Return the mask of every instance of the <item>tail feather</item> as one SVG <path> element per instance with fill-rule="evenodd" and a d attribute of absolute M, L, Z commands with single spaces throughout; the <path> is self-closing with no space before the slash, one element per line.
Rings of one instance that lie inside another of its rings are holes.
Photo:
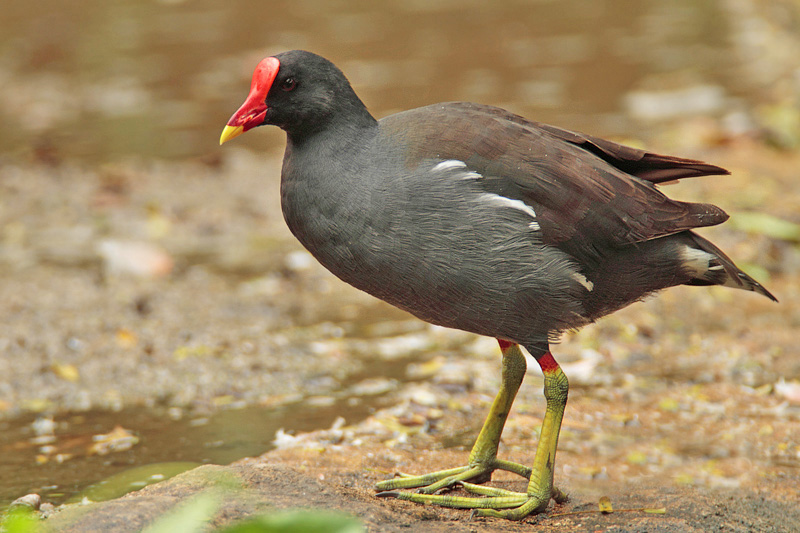
<path fill-rule="evenodd" d="M 684 264 L 695 276 L 687 285 L 719 285 L 751 291 L 762 295 L 777 303 L 777 298 L 761 284 L 737 267 L 729 257 L 714 244 L 693 232 L 688 232 L 697 248 L 687 246 L 684 252 Z"/>
<path fill-rule="evenodd" d="M 732 282 L 726 283 L 726 286 L 743 288 L 763 295 L 775 302 L 778 302 L 777 298 L 769 291 L 766 288 L 743 271 L 739 271 L 738 274 L 737 285 Z"/>

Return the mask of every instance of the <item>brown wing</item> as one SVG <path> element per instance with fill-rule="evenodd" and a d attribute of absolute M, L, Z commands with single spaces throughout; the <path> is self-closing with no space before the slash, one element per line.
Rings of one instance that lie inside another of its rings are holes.
<path fill-rule="evenodd" d="M 728 173 L 724 169 L 697 161 L 658 155 L 529 121 L 498 108 L 458 102 L 431 106 L 397 115 L 406 123 L 404 129 L 418 140 L 409 164 L 416 164 L 427 158 L 463 160 L 470 169 L 484 176 L 483 182 L 489 191 L 526 202 L 535 210 L 544 241 L 558 246 L 579 258 L 596 256 L 597 248 L 632 244 L 698 227 L 718 224 L 729 218 L 721 209 L 713 205 L 681 202 L 669 199 L 655 187 L 654 183 L 694 176 Z M 434 154 L 429 147 L 435 145 L 438 149 Z"/>
<path fill-rule="evenodd" d="M 498 108 L 489 108 L 494 111 L 491 114 L 518 124 L 524 127 L 533 127 L 545 131 L 554 137 L 579 147 L 586 151 L 594 154 L 619 170 L 656 184 L 686 178 L 713 175 L 726 175 L 731 173 L 725 169 L 700 161 L 656 154 L 616 143 L 603 139 L 562 129 L 545 124 L 529 121 L 519 116 Z"/>

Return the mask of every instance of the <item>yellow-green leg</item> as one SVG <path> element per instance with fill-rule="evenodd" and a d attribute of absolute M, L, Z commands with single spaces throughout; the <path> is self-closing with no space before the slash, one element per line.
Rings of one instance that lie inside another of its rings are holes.
<path fill-rule="evenodd" d="M 526 372 L 526 361 L 518 345 L 501 341 L 502 360 L 501 387 L 493 402 L 487 417 L 470 454 L 467 466 L 444 470 L 418 476 L 401 475 L 393 479 L 377 483 L 376 488 L 381 491 L 391 491 L 395 489 L 419 488 L 418 493 L 430 494 L 463 481 L 474 480 L 478 482 L 489 481 L 492 471 L 499 469 L 514 472 L 526 478 L 530 477 L 530 468 L 511 462 L 497 459 L 497 452 L 502 432 L 511 407 Z M 400 493 L 389 493 L 378 496 L 396 496 Z"/>
<path fill-rule="evenodd" d="M 524 498 L 520 505 L 483 505 L 477 508 L 476 515 L 520 520 L 529 515 L 544 511 L 552 497 L 558 502 L 566 500 L 566 496 L 553 486 L 555 459 L 559 434 L 568 395 L 568 379 L 548 351 L 546 354 L 537 359 L 542 369 L 544 377 L 544 394 L 546 401 L 546 410 L 542 425 L 541 433 L 534 460 L 531 477 L 525 494 L 506 491 L 500 496 L 491 496 L 483 499 L 501 503 L 510 497 Z M 495 509 L 505 509 L 500 511 Z"/>
<path fill-rule="evenodd" d="M 544 393 L 547 403 L 540 439 L 532 468 L 496 459 L 498 444 L 508 413 L 525 371 L 524 357 L 517 345 L 501 341 L 503 352 L 503 375 L 501 389 L 494 402 L 470 456 L 469 466 L 434 473 L 422 476 L 406 476 L 379 483 L 377 488 L 388 491 L 379 496 L 391 496 L 418 503 L 427 503 L 456 508 L 474 509 L 477 516 L 488 516 L 519 520 L 530 514 L 541 512 L 546 508 L 551 498 L 559 502 L 566 500 L 566 496 L 553 486 L 553 475 L 558 438 L 568 394 L 568 380 L 549 352 L 539 355 L 537 360 L 544 374 Z M 524 493 L 485 487 L 465 482 L 471 478 L 482 482 L 488 480 L 495 469 L 509 470 L 529 478 L 528 490 Z M 461 484 L 468 492 L 485 497 L 478 498 L 433 494 L 437 490 L 457 484 Z M 417 493 L 395 491 L 392 489 L 422 487 Z"/>

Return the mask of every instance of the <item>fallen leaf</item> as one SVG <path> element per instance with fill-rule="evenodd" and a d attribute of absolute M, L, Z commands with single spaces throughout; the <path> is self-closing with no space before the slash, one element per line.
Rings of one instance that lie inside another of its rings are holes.
<path fill-rule="evenodd" d="M 78 381 L 80 378 L 80 374 L 78 369 L 73 365 L 69 364 L 53 363 L 51 366 L 51 370 L 59 377 L 67 381 L 74 382 Z"/>
<path fill-rule="evenodd" d="M 130 330 L 125 328 L 119 328 L 116 333 L 116 340 L 118 345 L 123 348 L 131 348 L 135 347 L 138 341 L 136 334 Z"/>
<path fill-rule="evenodd" d="M 88 455 L 105 455 L 112 452 L 124 451 L 130 449 L 139 442 L 139 438 L 130 431 L 120 426 L 116 426 L 112 431 L 106 434 L 100 434 L 93 437 L 94 444 L 91 445 L 88 451 Z"/>
<path fill-rule="evenodd" d="M 610 498 L 606 496 L 602 496 L 599 500 L 598 504 L 600 512 L 604 514 L 608 514 L 613 512 L 613 507 Z"/>

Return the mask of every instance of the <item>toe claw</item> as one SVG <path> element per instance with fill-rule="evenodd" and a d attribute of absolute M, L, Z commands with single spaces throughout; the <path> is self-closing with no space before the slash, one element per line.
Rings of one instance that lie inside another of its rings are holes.
<path fill-rule="evenodd" d="M 387 498 L 392 497 L 396 498 L 400 496 L 401 493 L 398 491 L 383 491 L 375 494 L 376 497 L 383 498 Z"/>
<path fill-rule="evenodd" d="M 569 501 L 569 495 L 566 493 L 555 487 L 553 487 L 551 497 L 556 503 L 561 504 Z"/>

